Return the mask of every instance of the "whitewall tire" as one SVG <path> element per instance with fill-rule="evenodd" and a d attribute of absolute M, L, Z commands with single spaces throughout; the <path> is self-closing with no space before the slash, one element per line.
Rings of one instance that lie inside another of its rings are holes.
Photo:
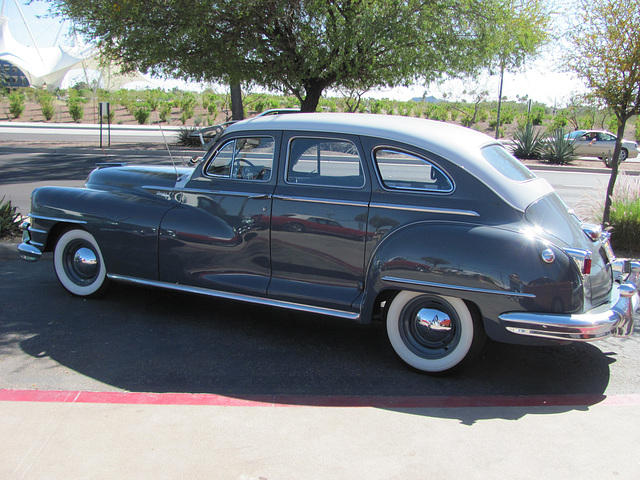
<path fill-rule="evenodd" d="M 54 251 L 54 268 L 58 279 L 65 289 L 74 295 L 86 297 L 99 295 L 105 290 L 107 282 L 106 270 L 102 254 L 97 242 L 89 232 L 79 229 L 72 229 L 67 231 L 58 239 Z"/>
<path fill-rule="evenodd" d="M 392 347 L 398 356 L 406 363 L 412 367 L 425 372 L 436 373 L 449 371 L 472 359 L 480 352 L 485 340 L 485 334 L 480 321 L 474 317 L 463 300 L 459 298 L 426 294 L 402 290 L 393 300 L 388 310 L 386 324 L 388 337 Z"/>

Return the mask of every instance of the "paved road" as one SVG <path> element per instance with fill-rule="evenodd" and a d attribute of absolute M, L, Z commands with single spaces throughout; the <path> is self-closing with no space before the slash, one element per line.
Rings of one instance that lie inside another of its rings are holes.
<path fill-rule="evenodd" d="M 137 478 L 323 479 L 418 478 L 504 478 L 637 479 L 640 473 L 640 325 L 629 339 L 609 339 L 597 343 L 538 348 L 489 343 L 477 364 L 453 377 L 432 377 L 412 371 L 394 357 L 381 325 L 359 326 L 334 319 L 115 284 L 101 300 L 86 300 L 67 295 L 55 280 L 50 253 L 37 264 L 18 260 L 14 245 L 0 245 L 0 479 Z M 71 182 L 80 184 L 99 156 L 84 157 L 0 155 L 0 195 L 16 184 L 18 192 L 31 191 L 35 175 L 46 183 Z"/>
<path fill-rule="evenodd" d="M 100 145 L 101 130 L 99 125 L 85 124 L 57 124 L 10 122 L 0 122 L 0 141 L 28 141 L 33 140 L 39 142 L 59 142 L 62 138 L 66 141 L 73 142 L 93 142 L 96 146 Z M 170 144 L 174 143 L 180 127 L 167 126 L 163 127 L 147 125 L 116 125 L 110 126 L 110 138 L 111 144 L 122 143 L 131 143 L 146 144 L 165 143 L 165 139 Z M 102 146 L 109 146 L 109 130 L 106 124 L 102 127 Z"/>

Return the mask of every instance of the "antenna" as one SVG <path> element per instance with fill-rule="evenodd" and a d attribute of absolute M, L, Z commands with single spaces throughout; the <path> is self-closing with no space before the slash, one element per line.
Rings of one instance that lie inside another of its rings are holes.
<path fill-rule="evenodd" d="M 176 176 L 176 181 L 178 181 L 180 177 L 173 157 L 167 141 L 163 130 L 161 125 L 161 121 L 158 113 L 158 125 L 162 135 L 162 137 L 168 152 L 171 160 L 171 162 L 174 168 Z"/>

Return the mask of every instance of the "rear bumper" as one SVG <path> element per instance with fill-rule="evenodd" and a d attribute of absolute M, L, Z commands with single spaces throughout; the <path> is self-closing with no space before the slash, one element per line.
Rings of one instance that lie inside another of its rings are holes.
<path fill-rule="evenodd" d="M 640 261 L 616 260 L 613 265 L 616 278 L 610 302 L 582 314 L 563 314 L 522 312 L 506 313 L 499 316 L 500 322 L 508 331 L 520 335 L 571 341 L 591 341 L 613 336 L 623 337 L 628 336 L 632 333 L 635 322 L 640 315 L 640 297 L 638 293 L 640 286 Z"/>

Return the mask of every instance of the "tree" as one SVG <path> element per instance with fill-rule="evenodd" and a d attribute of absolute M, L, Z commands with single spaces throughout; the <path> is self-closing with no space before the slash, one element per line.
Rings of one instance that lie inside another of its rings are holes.
<path fill-rule="evenodd" d="M 578 22 L 569 38 L 575 47 L 567 59 L 568 67 L 585 81 L 591 95 L 605 104 L 615 115 L 617 122 L 617 139 L 612 158 L 617 160 L 621 151 L 621 145 L 627 121 L 634 115 L 640 114 L 640 32 L 636 24 L 640 14 L 640 0 L 582 0 L 583 4 L 578 15 Z M 604 226 L 609 222 L 612 197 L 619 170 L 619 161 L 613 161 L 611 174 L 607 189 L 602 222 Z"/>
<path fill-rule="evenodd" d="M 55 11 L 74 20 L 78 31 L 97 42 L 102 52 L 109 58 L 118 60 L 126 68 L 201 81 L 249 82 L 297 96 L 303 111 L 315 111 L 323 91 L 328 87 L 364 90 L 379 86 L 391 87 L 435 80 L 443 75 L 474 74 L 486 67 L 504 41 L 505 20 L 513 6 L 513 0 L 442 0 L 431 2 L 419 0 L 195 0 L 191 2 L 162 0 L 53 0 Z"/>
<path fill-rule="evenodd" d="M 504 74 L 507 71 L 518 69 L 531 57 L 535 55 L 540 47 L 548 40 L 549 36 L 548 32 L 550 15 L 546 8 L 546 4 L 538 0 L 507 0 L 508 7 L 503 14 L 502 23 L 504 27 L 493 40 L 497 42 L 495 47 L 498 52 L 493 65 L 499 70 L 500 76 L 496 130 L 495 139 L 499 137 L 500 120 Z"/>

